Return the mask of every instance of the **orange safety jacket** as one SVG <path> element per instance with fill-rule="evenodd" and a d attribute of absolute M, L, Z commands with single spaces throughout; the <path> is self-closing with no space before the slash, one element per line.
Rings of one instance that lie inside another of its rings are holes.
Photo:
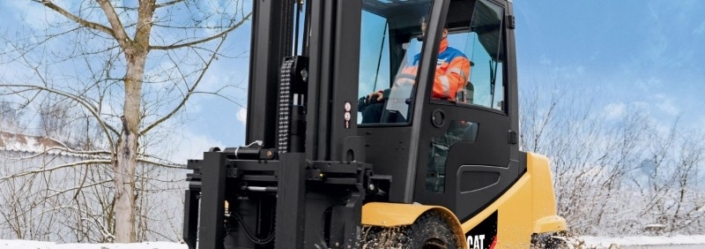
<path fill-rule="evenodd" d="M 447 38 L 443 38 L 440 45 L 432 94 L 432 98 L 455 100 L 457 92 L 466 87 L 470 76 L 470 70 L 471 64 L 468 58 L 459 50 L 448 46 Z M 409 80 L 414 81 L 416 76 L 417 66 L 421 55 L 415 55 L 413 65 L 403 69 L 397 80 Z"/>

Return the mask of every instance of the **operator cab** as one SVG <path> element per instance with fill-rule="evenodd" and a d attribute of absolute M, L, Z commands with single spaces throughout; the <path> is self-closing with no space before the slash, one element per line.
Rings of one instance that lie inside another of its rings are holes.
<path fill-rule="evenodd" d="M 373 108 L 366 108 L 358 114 L 358 124 L 365 126 L 394 123 L 408 123 L 411 107 L 410 98 L 416 84 L 404 84 L 410 81 L 415 83 L 416 79 L 405 73 L 403 69 L 417 63 L 423 45 L 422 22 L 427 17 L 430 4 L 429 0 L 406 1 L 396 1 L 364 0 L 363 5 L 360 56 L 360 69 L 358 94 L 363 105 L 384 104 L 384 108 L 379 108 L 379 112 Z M 502 111 L 504 107 L 504 84 L 495 84 L 502 81 L 502 53 L 501 49 L 502 9 L 486 1 L 480 1 L 476 11 L 474 1 L 452 1 L 445 27 L 449 32 L 448 39 L 449 47 L 459 49 L 471 62 L 470 77 L 464 88 L 457 93 L 457 98 L 445 101 L 476 105 Z M 367 98 L 369 93 L 386 91 L 390 101 L 378 101 L 374 98 Z M 474 12 L 481 13 L 476 18 Z"/>
<path fill-rule="evenodd" d="M 517 105 L 506 101 L 516 88 L 513 56 L 507 56 L 507 26 L 505 14 L 506 3 L 484 0 L 451 1 L 447 13 L 431 13 L 432 0 L 393 1 L 383 0 L 364 0 L 361 26 L 358 100 L 358 135 L 366 137 L 366 161 L 373 164 L 375 173 L 392 175 L 393 179 L 389 191 L 389 201 L 400 202 L 445 205 L 457 213 L 459 218 L 464 218 L 481 209 L 478 203 L 488 203 L 503 192 L 520 174 L 517 162 L 518 146 L 507 139 L 518 130 L 516 116 L 512 116 Z M 448 32 L 448 46 L 460 51 L 471 61 L 470 74 L 464 87 L 457 92 L 455 99 L 431 98 L 435 67 L 430 70 L 430 75 L 425 81 L 417 74 L 409 76 L 407 68 L 412 65 L 440 65 L 444 61 L 437 60 L 437 49 L 443 28 L 433 33 L 422 33 L 421 25 L 424 18 L 429 25 L 435 18 Z M 374 92 L 383 92 L 385 97 L 381 102 L 368 96 Z M 430 58 L 423 58 L 423 50 L 435 47 L 436 51 Z"/>

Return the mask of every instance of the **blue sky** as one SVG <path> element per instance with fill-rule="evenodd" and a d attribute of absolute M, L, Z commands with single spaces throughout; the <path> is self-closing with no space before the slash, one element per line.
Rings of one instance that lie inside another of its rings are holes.
<path fill-rule="evenodd" d="M 574 1 L 514 0 L 520 88 L 524 89 L 559 85 L 584 90 L 585 97 L 594 99 L 593 104 L 605 115 L 621 115 L 632 106 L 641 106 L 657 119 L 671 120 L 679 115 L 686 126 L 705 126 L 705 78 L 705 17 L 705 0 L 626 0 L 622 1 L 606 0 Z M 210 146 L 236 146 L 244 143 L 244 110 L 241 106 L 219 98 L 205 95 L 192 99 L 187 110 L 186 122 L 173 132 L 183 138 L 178 143 L 179 158 L 196 157 Z M 226 52 L 239 58 L 219 60 L 206 77 L 206 87 L 216 87 L 222 84 L 234 84 L 246 88 L 249 56 L 251 23 L 246 23 L 229 37 Z M 3 0 L 0 4 L 0 30 L 8 30 L 13 22 L 39 22 L 53 17 L 37 4 L 20 4 Z M 229 92 L 242 106 L 246 105 L 246 90 L 236 89 Z M 7 75 L 11 69 L 0 69 L 0 75 Z"/>
<path fill-rule="evenodd" d="M 606 115 L 619 116 L 637 105 L 654 118 L 669 123 L 676 117 L 680 117 L 682 124 L 689 127 L 705 126 L 705 67 L 705 1 L 693 0 L 674 1 L 666 0 L 634 0 L 616 1 L 610 0 L 578 1 L 514 0 L 514 7 L 517 26 L 516 30 L 518 56 L 519 84 L 522 89 L 560 85 L 586 92 L 586 98 L 594 99 L 594 109 Z M 243 143 L 242 132 L 232 134 L 235 144 Z"/>
<path fill-rule="evenodd" d="M 614 107 L 641 104 L 656 118 L 671 119 L 679 114 L 685 125 L 705 125 L 705 116 L 701 110 L 705 109 L 705 101 L 702 95 L 705 91 L 705 71 L 702 66 L 705 61 L 705 19 L 702 14 L 705 10 L 705 1 L 692 0 L 678 1 L 657 0 L 633 1 L 525 1 L 517 0 L 515 4 L 517 44 L 520 83 L 522 87 L 533 87 L 537 84 L 557 83 L 574 85 L 578 88 L 591 89 L 590 94 L 599 100 L 594 104 Z M 546 74 L 558 75 L 546 80 Z"/>
<path fill-rule="evenodd" d="M 251 23 L 247 22 L 229 35 L 228 39 L 221 52 L 227 56 L 221 56 L 210 68 L 199 88 L 200 91 L 214 91 L 226 85 L 234 85 L 223 93 L 238 102 L 236 103 L 211 95 L 195 95 L 189 101 L 184 114 L 167 122 L 163 129 L 156 131 L 158 138 L 153 143 L 153 153 L 162 156 L 167 156 L 178 162 L 184 162 L 188 158 L 200 157 L 201 152 L 212 146 L 231 146 L 243 144 L 244 119 L 238 119 L 242 106 L 246 105 L 246 90 L 247 85 L 249 38 Z M 21 41 L 32 40 L 33 33 L 42 35 L 49 23 L 66 22 L 65 18 L 45 8 L 40 4 L 28 1 L 0 1 L 0 34 L 5 38 Z M 46 43 L 42 49 L 37 49 L 28 56 L 34 61 L 48 61 L 51 69 L 47 70 L 54 75 L 60 75 L 53 79 L 54 84 L 78 88 L 76 79 L 90 82 L 90 76 L 81 75 L 81 70 L 86 70 L 86 64 L 82 61 L 56 61 L 56 57 L 61 57 L 75 49 L 71 40 L 77 36 L 67 35 Z M 42 84 L 23 63 L 10 62 L 6 58 L 0 58 L 0 83 L 25 83 Z M 145 71 L 147 80 L 158 81 L 178 77 L 178 74 L 155 74 L 161 68 L 173 68 L 173 64 L 162 51 L 151 51 Z M 168 44 L 183 35 L 183 32 L 153 28 L 152 44 Z M 199 10 L 190 12 L 229 9 L 228 14 L 236 11 L 231 3 L 236 1 L 221 0 L 217 1 L 197 1 Z M 154 106 L 152 102 L 163 95 L 165 83 L 144 84 L 145 104 Z M 90 3 L 70 0 L 54 0 L 56 4 L 75 13 L 80 4 Z M 29 125 L 20 132 L 30 134 L 37 133 L 37 115 L 26 115 Z M 111 115 L 119 114 L 122 103 L 120 99 L 121 91 L 116 91 L 115 97 L 106 102 L 114 109 Z M 191 14 L 185 12 L 186 8 L 179 8 L 172 12 L 176 25 L 180 25 L 178 18 L 182 16 L 186 23 Z M 107 25 L 100 11 L 93 8 L 86 19 Z M 162 113 L 174 106 L 176 102 L 172 102 L 156 108 Z M 0 53 L 12 50 L 9 43 L 0 42 Z M 83 41 L 86 47 L 97 46 L 102 43 L 94 41 Z M 202 37 L 214 34 L 207 31 L 193 34 Z M 66 24 L 59 29 L 75 28 L 75 24 Z M 99 58 L 90 63 L 99 65 L 105 63 Z M 135 0 L 123 0 L 126 4 L 135 6 Z M 118 120 L 107 118 L 109 122 L 119 126 Z M 208 25 L 217 25 L 217 20 L 209 19 Z M 251 1 L 245 1 L 245 8 L 251 8 Z M 197 58 L 191 57 L 194 61 L 187 61 L 183 64 L 193 64 Z M 156 12 L 155 16 L 167 16 L 167 14 Z M 164 134 L 174 135 L 167 139 L 162 138 Z M 123 21 L 129 19 L 126 15 L 121 17 Z M 184 53 L 170 55 L 180 57 Z M 115 75 L 122 75 L 124 71 L 115 73 Z M 54 26 L 50 30 L 57 32 Z"/>

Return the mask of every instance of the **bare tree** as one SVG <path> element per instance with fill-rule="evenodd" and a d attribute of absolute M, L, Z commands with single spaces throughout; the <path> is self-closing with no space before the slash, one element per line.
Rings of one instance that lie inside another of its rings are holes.
<path fill-rule="evenodd" d="M 22 110 L 14 106 L 14 103 L 9 101 L 0 99 L 0 126 L 4 129 L 9 132 L 18 132 L 20 127 L 24 126 L 22 118 L 23 118 L 23 114 Z"/>
<path fill-rule="evenodd" d="M 697 234 L 705 231 L 705 204 L 701 182 L 704 178 L 701 172 L 705 150 L 702 143 L 704 137 L 699 127 L 689 129 L 681 124 L 678 118 L 672 120 L 654 116 L 646 106 L 623 99 L 616 103 L 607 103 L 584 96 L 596 96 L 587 89 L 577 87 L 567 79 L 548 75 L 548 81 L 528 87 L 521 92 L 521 143 L 522 149 L 546 155 L 550 158 L 552 167 L 559 214 L 565 217 L 570 225 L 571 232 L 584 235 L 615 235 L 644 234 L 646 229 L 658 228 L 660 233 L 676 233 Z"/>
<path fill-rule="evenodd" d="M 207 92 L 199 89 L 207 71 L 218 58 L 228 58 L 222 49 L 228 35 L 248 20 L 251 14 L 244 12 L 245 3 L 237 0 L 206 1 L 188 0 L 165 0 L 117 1 L 100 0 L 75 2 L 69 7 L 50 0 L 32 0 L 37 6 L 61 17 L 54 23 L 48 23 L 40 33 L 24 39 L 6 36 L 4 40 L 12 49 L 1 54 L 0 62 L 23 66 L 29 73 L 0 81 L 3 94 L 21 96 L 25 104 L 53 97 L 79 107 L 101 131 L 106 148 L 83 153 L 110 157 L 114 195 L 113 205 L 115 216 L 101 224 L 107 233 L 113 233 L 116 242 L 134 242 L 137 237 L 136 174 L 138 162 L 149 161 L 148 150 L 140 145 L 149 134 L 180 113 L 193 94 L 206 93 L 229 97 L 220 93 L 229 85 Z M 68 167 L 105 164 L 92 162 L 82 162 L 69 164 Z"/>
<path fill-rule="evenodd" d="M 699 128 L 689 129 L 676 123 L 666 132 L 655 129 L 650 132 L 651 141 L 648 159 L 643 162 L 644 172 L 648 174 L 640 183 L 642 194 L 647 201 L 639 214 L 653 222 L 663 226 L 662 233 L 702 233 L 705 229 L 702 225 L 705 215 L 703 202 L 699 197 L 704 193 L 699 183 L 701 176 L 698 172 L 698 168 L 702 168 L 705 155 L 705 147 L 701 144 L 705 137 Z"/>

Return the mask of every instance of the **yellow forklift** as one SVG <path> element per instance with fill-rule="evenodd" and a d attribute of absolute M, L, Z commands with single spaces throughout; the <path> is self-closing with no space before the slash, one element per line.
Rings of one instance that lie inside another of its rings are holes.
<path fill-rule="evenodd" d="M 210 148 L 201 160 L 190 160 L 184 214 L 184 238 L 190 248 L 513 248 L 551 248 L 563 246 L 556 235 L 567 229 L 565 220 L 557 215 L 551 172 L 547 157 L 519 150 L 518 94 L 514 29 L 516 24 L 510 0 L 254 0 L 246 137 L 247 145 L 227 148 Z"/>

